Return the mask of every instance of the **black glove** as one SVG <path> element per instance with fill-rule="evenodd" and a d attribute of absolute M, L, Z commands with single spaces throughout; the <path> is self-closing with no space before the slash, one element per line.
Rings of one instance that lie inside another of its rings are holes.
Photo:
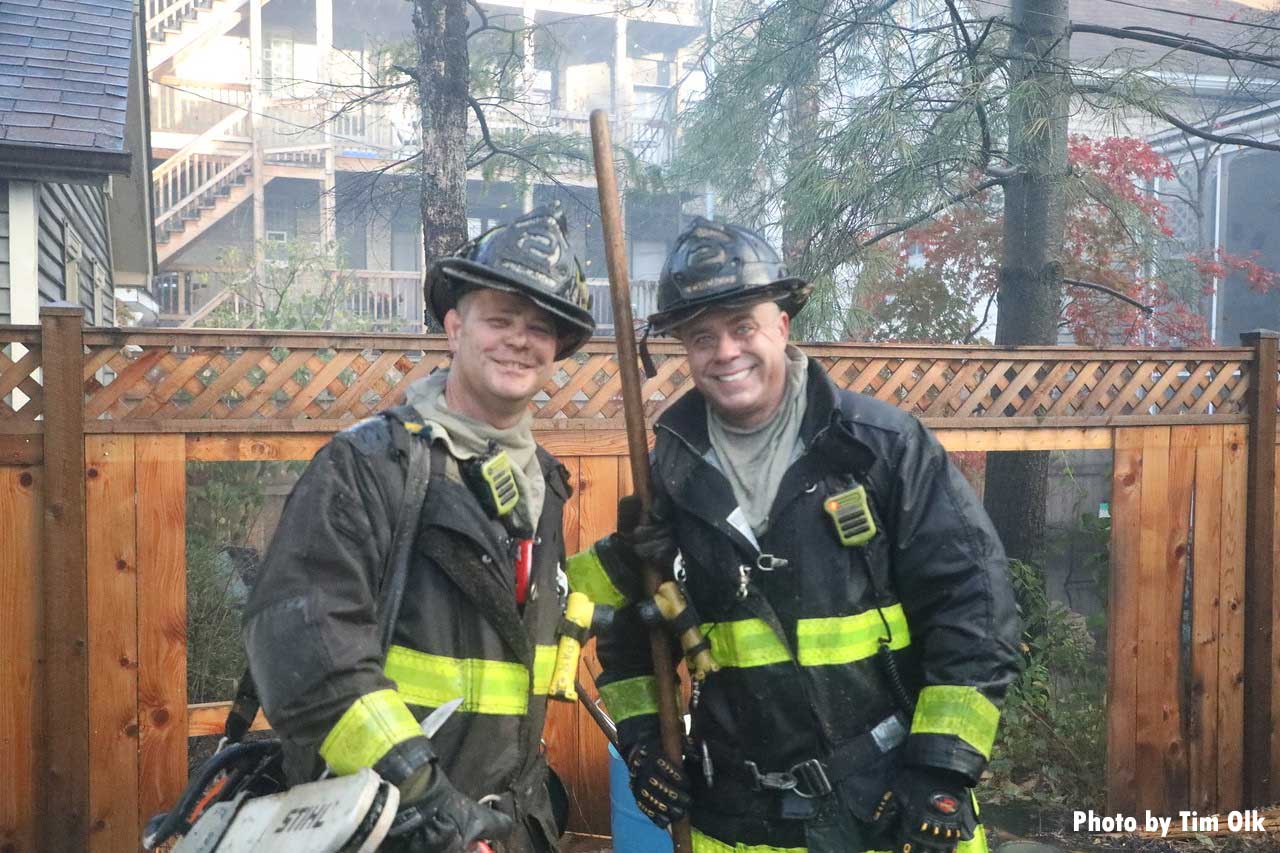
<path fill-rule="evenodd" d="M 899 772 L 890 789 L 885 795 L 877 812 L 876 825 L 897 823 L 889 833 L 895 853 L 954 853 L 959 843 L 973 838 L 977 823 L 971 791 L 965 778 L 959 774 L 935 768 L 905 767 Z"/>
<path fill-rule="evenodd" d="M 670 567 L 676 556 L 677 548 L 672 529 L 666 522 L 655 519 L 643 509 L 639 498 L 633 494 L 620 499 L 618 505 L 618 538 L 640 561 L 664 570 Z"/>
<path fill-rule="evenodd" d="M 659 827 L 664 828 L 684 817 L 691 802 L 690 784 L 682 769 L 667 759 L 657 741 L 642 741 L 630 750 L 627 762 L 631 779 L 631 787 L 640 811 Z"/>
<path fill-rule="evenodd" d="M 390 838 L 410 836 L 412 849 L 418 853 L 466 853 L 476 841 L 504 841 L 511 835 L 514 825 L 511 817 L 477 802 L 456 789 L 438 766 L 428 739 L 424 737 L 403 742 L 395 747 L 374 766 L 374 770 L 399 788 L 401 795 L 400 807 L 389 834 Z"/>

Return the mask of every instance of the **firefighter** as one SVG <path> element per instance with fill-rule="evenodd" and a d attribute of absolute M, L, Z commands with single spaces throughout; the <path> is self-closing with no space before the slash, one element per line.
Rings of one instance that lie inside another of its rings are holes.
<path fill-rule="evenodd" d="M 600 639 L 600 693 L 615 719 L 639 807 L 661 826 L 690 812 L 695 852 L 895 850 L 899 853 L 972 853 L 987 850 L 971 793 L 990 757 L 1002 698 L 1018 670 L 1020 629 L 1005 556 L 989 518 L 934 436 L 914 418 L 891 405 L 835 387 L 822 366 L 788 343 L 790 324 L 812 290 L 805 281 L 788 275 L 776 252 L 749 229 L 698 219 L 678 238 L 662 272 L 650 332 L 674 334 L 683 344 L 695 388 L 658 418 L 652 471 L 653 509 L 637 526 L 624 520 L 636 507 L 620 505 L 620 532 L 569 560 L 570 586 L 621 608 L 613 631 Z M 641 619 L 635 571 L 639 559 L 672 569 L 693 610 L 678 629 L 698 624 L 719 668 L 694 684 L 686 759 L 682 768 L 664 759 L 659 743 L 654 681 Z"/>
<path fill-rule="evenodd" d="M 249 663 L 267 716 L 282 739 L 290 784 L 369 767 L 400 788 L 401 806 L 389 850 L 463 851 L 478 840 L 507 841 L 501 850 L 554 851 L 557 840 L 540 743 L 557 628 L 561 617 L 562 514 L 570 490 L 566 468 L 533 441 L 528 403 L 550 378 L 558 361 L 575 352 L 594 332 L 584 274 L 568 243 L 563 213 L 553 204 L 471 239 L 454 255 L 434 263 L 426 276 L 430 310 L 447 334 L 453 364 L 409 386 L 406 405 L 340 432 L 317 454 L 290 495 L 244 616 Z M 430 475 L 408 562 L 407 580 L 384 664 L 376 611 L 393 526 L 405 491 L 411 442 L 430 443 Z M 459 697 L 465 701 L 433 738 L 424 737 L 418 724 L 431 710 Z"/>

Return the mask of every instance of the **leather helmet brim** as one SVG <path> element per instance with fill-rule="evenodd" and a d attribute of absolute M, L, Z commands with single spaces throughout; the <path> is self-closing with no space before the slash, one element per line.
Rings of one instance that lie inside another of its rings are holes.
<path fill-rule="evenodd" d="M 595 324 L 590 312 L 561 300 L 549 298 L 547 293 L 504 275 L 490 267 L 464 258 L 447 257 L 433 263 L 428 273 L 428 300 L 433 316 L 442 326 L 445 314 L 456 306 L 459 299 L 469 291 L 482 288 L 504 291 L 526 298 L 551 315 L 557 326 L 557 346 L 556 361 L 565 358 L 577 351 L 593 335 Z"/>
<path fill-rule="evenodd" d="M 803 309 L 812 291 L 811 285 L 801 278 L 788 277 L 771 283 L 766 286 L 711 295 L 701 300 L 691 300 L 669 310 L 651 314 L 647 319 L 650 334 L 662 335 L 708 311 L 746 306 L 764 302 L 773 302 L 793 319 Z"/>

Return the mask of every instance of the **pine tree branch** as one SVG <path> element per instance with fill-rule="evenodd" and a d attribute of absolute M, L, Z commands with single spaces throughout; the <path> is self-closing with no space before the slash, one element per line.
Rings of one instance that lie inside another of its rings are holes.
<path fill-rule="evenodd" d="M 1253 53 L 1219 46 L 1202 40 L 1159 30 L 1127 28 L 1118 28 L 1085 23 L 1072 22 L 1069 29 L 1072 34 L 1080 33 L 1102 35 L 1124 40 L 1133 40 L 1230 61 L 1245 62 L 1280 69 L 1280 56 Z"/>
<path fill-rule="evenodd" d="M 1138 107 L 1162 119 L 1185 133 L 1217 144 L 1234 145 L 1276 152 L 1280 152 L 1280 144 L 1270 143 L 1245 137 L 1220 135 L 1207 130 L 1201 129 L 1179 119 L 1168 112 L 1155 107 L 1137 104 Z"/>
<path fill-rule="evenodd" d="M 958 35 L 958 40 L 963 42 L 966 60 L 969 67 L 970 83 L 973 87 L 973 103 L 975 115 L 980 126 L 981 140 L 981 157 L 979 167 L 985 170 L 990 163 L 992 152 L 992 140 L 989 122 L 979 86 L 983 79 L 978 66 L 978 46 L 971 37 L 966 24 L 958 8 L 955 0 L 944 0 Z"/>
<path fill-rule="evenodd" d="M 467 94 L 467 100 L 476 119 L 482 138 L 482 145 L 488 149 L 488 153 L 465 164 L 468 170 L 476 168 L 496 156 L 506 156 L 524 164 L 555 186 L 562 189 L 569 189 L 557 176 L 520 151 L 499 145 L 494 142 L 481 104 L 474 96 Z M 570 197 L 577 201 L 589 214 L 591 209 L 574 194 L 570 192 Z"/>
<path fill-rule="evenodd" d="M 866 248 L 888 237 L 908 230 L 930 219 L 952 205 L 974 197 L 995 186 L 1005 183 L 1006 178 L 991 178 L 968 189 L 955 193 L 923 212 L 876 234 L 859 244 L 859 248 Z"/>

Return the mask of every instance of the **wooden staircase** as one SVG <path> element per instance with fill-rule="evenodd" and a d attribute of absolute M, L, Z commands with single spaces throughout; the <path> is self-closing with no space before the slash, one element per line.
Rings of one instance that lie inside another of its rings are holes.
<path fill-rule="evenodd" d="M 246 17 L 248 0 L 145 0 L 149 73 L 171 60 L 181 52 L 224 34 L 240 23 Z"/>
<path fill-rule="evenodd" d="M 157 168 L 154 178 L 154 209 L 158 212 L 155 224 L 155 234 L 158 260 L 162 265 L 246 200 L 252 196 L 251 171 L 252 151 L 246 148 L 240 153 L 191 153 L 180 158 L 176 155 Z"/>

